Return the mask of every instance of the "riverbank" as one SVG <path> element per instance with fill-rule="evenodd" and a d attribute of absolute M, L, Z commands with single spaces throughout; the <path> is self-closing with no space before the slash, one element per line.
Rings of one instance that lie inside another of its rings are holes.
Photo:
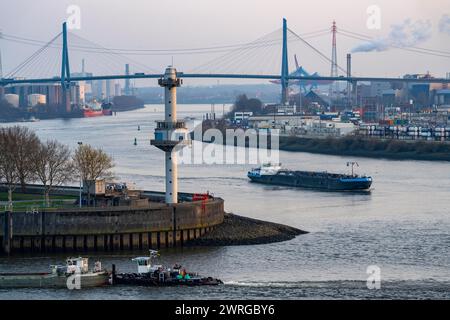
<path fill-rule="evenodd" d="M 418 140 L 402 140 L 387 138 L 383 139 L 379 138 L 372 138 L 361 136 L 353 136 L 317 138 L 293 136 L 281 135 L 279 138 L 279 150 L 293 152 L 303 152 L 320 154 L 357 157 L 378 158 L 397 160 L 449 161 L 450 161 L 450 143 L 446 142 L 442 142 Z M 225 140 L 226 135 L 225 130 L 237 128 L 226 127 L 223 123 L 216 124 L 209 120 L 202 122 L 202 139 L 204 134 L 207 130 L 212 128 L 220 130 L 224 136 L 223 144 L 236 145 L 237 140 L 230 143 Z M 245 147 L 248 147 L 248 142 L 255 134 L 246 134 Z M 262 147 L 271 149 L 271 139 L 269 134 L 266 142 L 268 143 Z M 192 139 L 198 139 L 193 132 L 191 134 Z M 259 138 L 257 145 L 259 148 Z M 203 142 L 212 142 L 203 140 Z"/>
<path fill-rule="evenodd" d="M 185 246 L 225 246 L 248 245 L 264 244 L 278 242 L 287 241 L 293 239 L 297 236 L 308 233 L 308 232 L 292 227 L 280 224 L 254 219 L 241 216 L 230 213 L 226 213 L 222 224 L 216 226 L 213 230 L 201 237 L 188 242 Z"/>
<path fill-rule="evenodd" d="M 35 111 L 29 111 L 25 109 L 12 107 L 11 105 L 0 102 L 0 123 L 19 122 L 31 122 L 39 120 L 65 119 L 80 118 L 84 118 L 84 113 L 82 109 L 75 109 L 70 112 L 60 111 L 55 111 L 60 109 L 51 108 L 47 106 L 41 107 L 39 112 Z M 118 96 L 113 99 L 114 103 L 112 104 L 111 111 L 114 112 L 127 112 L 145 108 L 144 101 L 133 96 Z"/>
<path fill-rule="evenodd" d="M 285 137 L 281 136 L 279 143 L 279 150 L 295 152 L 306 152 L 320 154 L 361 157 L 376 158 L 383 158 L 397 160 L 414 160 L 437 161 L 450 161 L 450 143 L 427 141 L 407 141 L 388 139 L 377 139 L 355 136 L 351 136 L 339 138 L 327 138 L 323 139 L 317 138 Z"/>
<path fill-rule="evenodd" d="M 30 112 L 23 110 L 18 110 L 13 113 L 4 112 L 0 109 L 0 123 L 21 122 L 33 122 L 41 120 L 65 119 L 82 118 L 84 117 L 82 110 L 74 111 L 69 113 L 61 112 L 49 113 L 51 112 Z"/>

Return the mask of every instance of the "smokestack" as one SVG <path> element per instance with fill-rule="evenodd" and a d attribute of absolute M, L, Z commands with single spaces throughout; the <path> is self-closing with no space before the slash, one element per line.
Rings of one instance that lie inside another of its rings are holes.
<path fill-rule="evenodd" d="M 349 107 L 353 106 L 352 105 L 352 85 L 348 80 L 347 83 L 347 102 Z M 351 55 L 349 52 L 347 55 L 347 78 L 350 78 L 351 76 Z"/>
<path fill-rule="evenodd" d="M 125 95 L 130 95 L 130 79 L 126 79 L 125 81 L 125 85 L 124 92 L 125 90 Z M 125 73 L 126 75 L 130 75 L 130 71 L 129 64 L 126 64 L 125 67 Z"/>
<path fill-rule="evenodd" d="M 85 75 L 85 60 L 83 57 L 82 62 L 82 74 Z"/>
<path fill-rule="evenodd" d="M 347 77 L 351 77 L 351 54 L 349 54 L 351 53 L 347 54 Z"/>

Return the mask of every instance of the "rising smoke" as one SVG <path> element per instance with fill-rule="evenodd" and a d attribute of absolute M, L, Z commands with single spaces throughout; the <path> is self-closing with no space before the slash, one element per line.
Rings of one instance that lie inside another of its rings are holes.
<path fill-rule="evenodd" d="M 399 48 L 412 47 L 424 42 L 431 38 L 432 32 L 432 25 L 430 21 L 426 21 L 420 20 L 413 22 L 409 19 L 406 19 L 403 23 L 391 26 L 391 30 L 388 36 L 374 39 L 363 43 L 352 49 L 352 52 L 371 52 L 375 51 L 379 52 L 388 50 L 392 48 Z"/>
<path fill-rule="evenodd" d="M 449 35 L 450 35 L 450 16 L 446 14 L 447 15 L 443 15 L 439 23 L 439 28 L 440 32 L 445 33 Z"/>

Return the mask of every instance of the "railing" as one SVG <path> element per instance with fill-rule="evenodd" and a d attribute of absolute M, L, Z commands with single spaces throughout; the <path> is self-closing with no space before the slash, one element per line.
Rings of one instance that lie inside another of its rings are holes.
<path fill-rule="evenodd" d="M 157 125 L 157 129 L 182 129 L 186 128 L 186 123 L 183 121 L 170 122 L 162 121 L 158 121 L 160 120 L 156 121 Z"/>
<path fill-rule="evenodd" d="M 166 206 L 165 201 L 165 192 L 149 191 L 143 191 L 141 195 L 149 200 L 148 206 L 138 207 L 123 205 L 109 205 L 92 203 L 90 206 L 84 205 L 80 208 L 77 199 L 59 199 L 51 200 L 49 205 L 46 204 L 44 200 L 28 200 L 14 201 L 12 211 L 15 212 L 24 212 L 32 214 L 36 214 L 42 212 L 50 212 L 58 210 L 62 210 L 71 212 L 98 211 L 126 211 L 132 209 L 139 210 L 154 209 L 158 209 Z M 204 203 L 212 202 L 218 200 L 213 194 L 201 194 L 179 193 L 179 204 L 200 201 Z M 0 201 L 0 213 L 8 211 L 8 201 Z"/>
<path fill-rule="evenodd" d="M 49 211 L 54 210 L 65 209 L 78 208 L 78 205 L 74 199 L 60 199 L 56 200 L 51 200 L 49 204 L 45 203 L 45 201 L 35 200 L 29 200 L 15 201 L 13 202 L 12 211 L 14 212 L 18 212 L 37 213 L 43 211 Z M 3 201 L 0 204 L 0 212 L 8 211 L 9 206 L 7 202 Z"/>

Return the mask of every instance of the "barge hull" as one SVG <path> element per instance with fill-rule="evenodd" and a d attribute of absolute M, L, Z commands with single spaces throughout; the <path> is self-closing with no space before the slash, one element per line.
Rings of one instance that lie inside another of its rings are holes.
<path fill-rule="evenodd" d="M 159 287 L 168 286 L 216 286 L 224 283 L 221 280 L 212 278 L 195 278 L 187 280 L 170 279 L 163 281 L 159 281 L 158 279 L 140 275 L 130 274 L 123 275 L 118 275 L 114 278 L 113 283 L 119 285 L 125 285 L 148 286 L 155 286 Z"/>
<path fill-rule="evenodd" d="M 68 277 L 49 273 L 45 273 L 41 274 L 0 274 L 0 288 L 67 288 Z M 107 285 L 109 281 L 109 275 L 106 273 L 100 273 L 85 275 L 80 275 L 80 288 L 97 287 Z"/>
<path fill-rule="evenodd" d="M 296 177 L 280 175 L 272 175 L 270 176 L 249 176 L 250 180 L 253 182 L 271 185 L 275 185 L 293 187 L 312 189 L 335 191 L 356 191 L 367 190 L 371 187 L 372 181 L 364 178 L 344 179 L 328 179 L 309 177 Z"/>

